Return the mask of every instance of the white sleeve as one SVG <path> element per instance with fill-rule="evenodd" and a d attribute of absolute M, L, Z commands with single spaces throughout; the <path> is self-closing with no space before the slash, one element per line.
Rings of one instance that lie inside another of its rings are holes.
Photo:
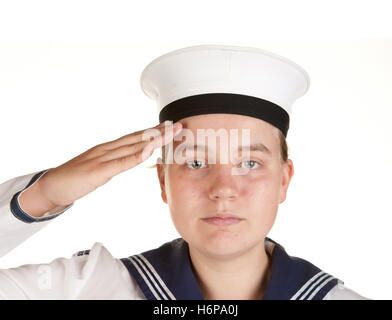
<path fill-rule="evenodd" d="M 108 250 L 100 243 L 95 243 L 91 249 L 83 251 L 73 254 L 71 258 L 58 258 L 47 264 L 35 264 L 25 265 L 15 268 L 0 270 L 0 299 L 30 299 L 39 300 L 44 299 L 48 300 L 55 299 L 123 299 L 142 300 L 146 299 L 137 284 L 121 261 L 112 257 Z"/>
<path fill-rule="evenodd" d="M 338 284 L 330 290 L 323 300 L 371 300 L 371 299 L 363 297 L 354 291 L 344 286 L 344 284 L 340 282 L 338 282 Z"/>
<path fill-rule="evenodd" d="M 17 177 L 0 184 L 0 257 L 7 253 L 48 224 L 50 220 L 58 216 L 71 207 L 73 203 L 67 206 L 59 206 L 47 212 L 41 217 L 37 218 L 30 215 L 23 210 L 22 209 L 19 204 L 19 195 L 29 188 L 50 169 L 25 175 Z"/>
<path fill-rule="evenodd" d="M 128 299 L 145 300 L 144 295 L 121 261 L 112 257 L 108 250 L 99 243 L 95 243 L 91 250 L 79 251 L 70 258 L 58 258 L 49 263 L 43 264 L 28 264 L 8 269 L 0 269 L 0 299 Z M 31 216 L 20 207 L 18 199 L 21 193 L 29 188 L 50 169 L 17 177 L 0 184 L 0 256 L 4 255 L 24 241 L 33 234 L 44 227 L 54 218 L 61 214 L 73 205 L 57 207 L 45 213 L 42 217 L 38 218 Z"/>

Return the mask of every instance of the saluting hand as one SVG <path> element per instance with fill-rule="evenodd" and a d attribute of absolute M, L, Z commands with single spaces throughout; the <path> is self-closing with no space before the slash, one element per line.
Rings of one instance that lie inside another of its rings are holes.
<path fill-rule="evenodd" d="M 65 163 L 55 168 L 51 169 L 46 173 L 32 186 L 21 194 L 19 198 L 19 202 L 23 210 L 34 216 L 38 217 L 47 211 L 58 206 L 65 206 L 70 204 L 108 182 L 111 178 L 120 173 L 130 169 L 136 166 L 149 158 L 155 149 L 167 144 L 171 142 L 175 136 L 180 132 L 182 127 L 180 123 L 173 124 L 169 120 L 166 127 L 164 122 L 154 127 L 129 134 L 112 141 L 97 145 Z"/>

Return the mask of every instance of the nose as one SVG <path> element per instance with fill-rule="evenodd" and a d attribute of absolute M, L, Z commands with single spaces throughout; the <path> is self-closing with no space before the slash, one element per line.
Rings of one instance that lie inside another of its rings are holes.
<path fill-rule="evenodd" d="M 214 175 L 211 182 L 211 188 L 210 186 L 209 196 L 211 200 L 235 200 L 238 196 L 238 188 L 236 176 L 232 174 L 230 166 L 225 166 L 216 166 Z"/>

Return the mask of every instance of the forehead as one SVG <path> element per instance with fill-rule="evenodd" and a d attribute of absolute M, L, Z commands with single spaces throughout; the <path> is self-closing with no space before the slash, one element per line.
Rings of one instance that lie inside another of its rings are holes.
<path fill-rule="evenodd" d="M 260 119 L 248 116 L 233 114 L 205 114 L 201 115 L 193 116 L 178 120 L 182 125 L 184 130 L 183 134 L 180 133 L 181 140 L 174 141 L 174 146 L 179 145 L 187 139 L 185 135 L 191 134 L 194 140 L 194 144 L 197 144 L 197 136 L 202 136 L 211 133 L 215 134 L 217 145 L 221 139 L 217 138 L 227 133 L 228 139 L 233 139 L 237 133 L 238 141 L 238 145 L 243 145 L 243 139 L 248 133 L 250 139 L 249 143 L 252 144 L 260 143 L 265 145 L 272 151 L 276 150 L 279 144 L 279 141 L 277 133 L 279 129 L 273 126 L 269 123 Z M 229 134 L 233 131 L 233 135 Z"/>

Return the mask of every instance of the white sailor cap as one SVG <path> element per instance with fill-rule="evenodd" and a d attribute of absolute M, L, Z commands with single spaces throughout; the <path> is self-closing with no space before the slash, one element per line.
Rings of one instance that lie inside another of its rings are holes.
<path fill-rule="evenodd" d="M 170 119 L 174 122 L 187 117 L 201 114 L 222 113 L 239 114 L 261 119 L 268 122 L 281 130 L 286 137 L 289 126 L 289 116 L 293 102 L 305 94 L 309 87 L 310 79 L 305 70 L 294 62 L 276 54 L 256 48 L 220 45 L 198 45 L 184 48 L 167 53 L 155 59 L 145 67 L 141 75 L 140 81 L 142 89 L 146 95 L 157 102 L 160 123 Z"/>

